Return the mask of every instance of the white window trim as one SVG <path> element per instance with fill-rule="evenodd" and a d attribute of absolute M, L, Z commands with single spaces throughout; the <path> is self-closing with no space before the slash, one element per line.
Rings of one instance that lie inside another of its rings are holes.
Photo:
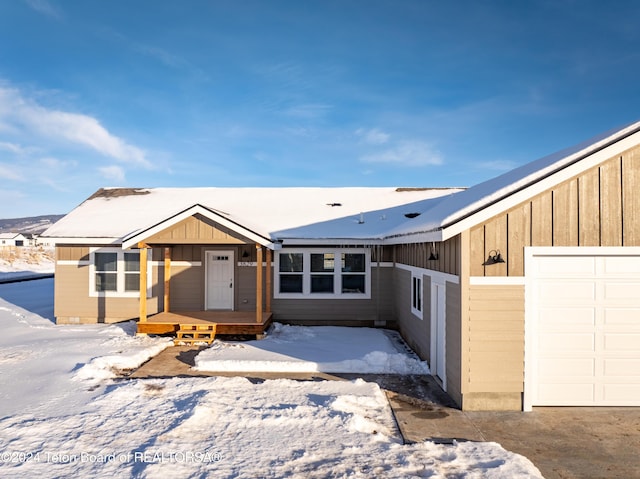
<path fill-rule="evenodd" d="M 370 249 L 364 248 L 328 248 L 284 248 L 276 252 L 274 266 L 274 298 L 279 299 L 371 299 L 371 253 Z M 325 254 L 327 253 L 333 253 L 335 258 L 334 279 L 334 293 L 310 293 L 311 275 L 310 266 L 311 268 L 310 254 Z M 341 263 L 340 259 L 342 253 L 353 254 L 365 254 L 365 270 L 363 274 L 365 278 L 365 293 L 342 293 L 342 274 L 344 274 L 339 267 Z M 289 254 L 291 253 L 300 253 L 304 255 L 303 260 L 303 269 L 302 273 L 303 281 L 303 293 L 280 293 L 280 274 L 279 267 L 281 254 Z"/>
<path fill-rule="evenodd" d="M 92 247 L 90 250 L 89 273 L 89 297 L 108 297 L 131 298 L 137 298 L 140 296 L 139 291 L 125 291 L 125 277 L 124 252 L 130 253 L 134 250 L 125 250 L 115 247 Z M 96 291 L 95 277 L 96 273 L 95 264 L 95 253 L 117 253 L 117 291 Z M 150 298 L 152 294 L 152 275 L 151 260 L 152 254 L 149 254 L 147 261 L 147 298 Z"/>
<path fill-rule="evenodd" d="M 425 317 L 423 316 L 424 306 L 424 275 L 417 271 L 411 270 L 411 282 L 410 286 L 411 290 L 410 296 L 411 302 L 411 311 L 413 315 L 417 317 L 421 320 Z M 416 280 L 419 281 L 419 288 L 418 288 L 420 299 L 420 308 L 415 308 L 414 283 Z"/>

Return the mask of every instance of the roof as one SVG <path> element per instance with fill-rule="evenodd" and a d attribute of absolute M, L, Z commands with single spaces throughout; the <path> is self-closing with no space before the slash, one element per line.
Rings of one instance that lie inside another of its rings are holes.
<path fill-rule="evenodd" d="M 358 240 L 379 239 L 388 231 L 412 219 L 404 215 L 428 208 L 429 204 L 461 190 L 461 188 L 379 188 L 118 188 L 101 189 L 44 232 L 42 237 L 62 238 L 119 244 L 145 231 L 150 231 L 195 211 L 239 231 L 251 232 L 270 241 L 289 239 L 345 238 Z"/>
<path fill-rule="evenodd" d="M 0 233 L 0 239 L 14 239 L 20 236 L 25 236 L 21 233 L 9 232 L 7 233 Z"/>
<path fill-rule="evenodd" d="M 616 155 L 640 143 L 640 121 L 605 133 L 584 142 L 527 164 L 468 189 L 458 188 L 157 188 L 148 189 L 116 188 L 101 189 L 44 233 L 43 237 L 81 239 L 130 245 L 144 238 L 145 232 L 155 232 L 188 215 L 199 213 L 262 244 L 277 242 L 288 244 L 375 242 L 391 243 L 444 240 L 516 204 L 533 195 Z"/>
<path fill-rule="evenodd" d="M 429 208 L 422 211 L 418 221 L 401 225 L 388 233 L 388 239 L 440 231 L 440 238 L 445 239 L 483 221 L 488 214 L 492 215 L 516 205 L 526 197 L 531 197 L 542 189 L 565 180 L 560 174 L 566 172 L 564 176 L 575 175 L 602 161 L 613 157 L 640 143 L 640 121 L 629 125 L 603 133 L 579 144 L 544 157 L 448 197 L 437 203 L 429 204 Z M 495 211 L 488 209 L 496 205 Z M 593 161 L 582 161 L 589 159 Z"/>

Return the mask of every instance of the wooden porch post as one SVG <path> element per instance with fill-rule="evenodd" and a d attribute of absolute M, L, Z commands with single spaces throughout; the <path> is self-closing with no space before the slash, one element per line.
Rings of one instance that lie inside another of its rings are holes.
<path fill-rule="evenodd" d="M 256 322 L 261 324 L 263 317 L 263 252 L 262 245 L 256 244 L 257 255 L 256 276 Z"/>
<path fill-rule="evenodd" d="M 271 313 L 271 307 L 272 285 L 272 270 L 271 266 L 272 262 L 272 251 L 269 247 L 266 250 L 266 309 L 265 307 L 267 313 Z"/>
<path fill-rule="evenodd" d="M 147 245 L 143 243 L 139 243 L 138 246 L 140 250 L 140 255 L 139 259 L 140 263 L 139 284 L 140 284 L 139 289 L 140 298 L 139 305 L 139 320 L 142 324 L 147 321 L 147 264 L 148 252 Z"/>
<path fill-rule="evenodd" d="M 171 247 L 165 247 L 164 250 L 164 309 L 163 307 L 164 312 L 170 312 L 170 290 L 171 268 Z"/>

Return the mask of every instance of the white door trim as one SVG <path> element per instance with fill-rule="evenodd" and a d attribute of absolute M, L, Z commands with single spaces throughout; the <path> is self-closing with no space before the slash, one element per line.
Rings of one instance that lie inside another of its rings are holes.
<path fill-rule="evenodd" d="M 205 253 L 205 271 L 204 294 L 204 306 L 205 310 L 215 309 L 234 310 L 235 272 L 235 255 L 233 250 L 207 250 Z M 229 256 L 229 263 L 231 267 L 230 274 L 230 294 L 227 307 L 218 307 L 217 304 L 215 308 L 210 303 L 211 301 L 209 297 L 209 279 L 210 259 L 212 255 L 219 256 Z"/>
<path fill-rule="evenodd" d="M 442 386 L 445 392 L 447 388 L 446 367 L 446 282 L 442 278 L 432 275 L 430 285 L 430 297 L 431 301 L 430 310 L 430 320 L 431 342 L 430 360 L 431 374 L 438 377 L 442 382 Z"/>
<path fill-rule="evenodd" d="M 523 411 L 532 411 L 533 403 L 537 395 L 537 385 L 538 377 L 537 362 L 535 356 L 538 350 L 538 327 L 536 319 L 538 314 L 538 306 L 535 300 L 536 296 L 534 277 L 534 264 L 537 256 L 635 256 L 640 255 L 640 247 L 525 247 L 525 319 L 524 382 Z"/>

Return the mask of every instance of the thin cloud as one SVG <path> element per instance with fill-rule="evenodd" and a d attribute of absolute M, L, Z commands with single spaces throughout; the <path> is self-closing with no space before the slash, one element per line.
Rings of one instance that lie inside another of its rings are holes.
<path fill-rule="evenodd" d="M 377 145 L 386 144 L 390 138 L 390 134 L 387 133 L 377 128 L 370 129 L 366 130 L 366 129 L 361 128 L 356 131 L 356 135 L 362 138 L 365 143 L 373 145 Z"/>
<path fill-rule="evenodd" d="M 24 134 L 29 135 L 35 134 L 59 141 L 64 140 L 68 143 L 89 148 L 105 156 L 140 167 L 151 168 L 151 163 L 147 160 L 145 151 L 112 134 L 96 119 L 87 115 L 45 108 L 31 100 L 23 98 L 17 90 L 0 88 L 0 120 L 11 121 L 16 126 L 21 126 Z"/>
<path fill-rule="evenodd" d="M 46 16 L 59 20 L 63 18 L 63 15 L 61 11 L 58 7 L 53 5 L 50 1 L 46 0 L 26 0 L 26 4 L 32 9 L 37 12 Z"/>
<path fill-rule="evenodd" d="M 23 181 L 24 177 L 17 171 L 15 167 L 0 164 L 0 179 L 16 181 Z"/>
<path fill-rule="evenodd" d="M 100 167 L 99 171 L 104 178 L 110 180 L 122 183 L 125 181 L 125 173 L 123 168 L 117 165 L 113 165 L 105 167 Z"/>
<path fill-rule="evenodd" d="M 367 163 L 389 164 L 416 167 L 438 165 L 443 163 L 442 155 L 429 144 L 425 142 L 414 140 L 406 140 L 398 142 L 396 146 L 377 153 L 361 156 L 360 161 Z"/>

